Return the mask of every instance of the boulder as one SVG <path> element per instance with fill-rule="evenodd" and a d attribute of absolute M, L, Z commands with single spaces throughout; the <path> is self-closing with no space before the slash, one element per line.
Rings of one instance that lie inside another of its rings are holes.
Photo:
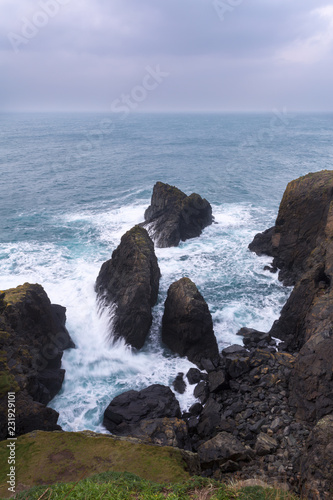
<path fill-rule="evenodd" d="M 246 448 L 242 444 L 238 439 L 228 432 L 220 432 L 213 438 L 200 445 L 198 449 L 198 453 L 202 469 L 216 467 L 220 467 L 230 461 L 237 463 L 247 461 L 251 459 L 251 452 Z"/>
<path fill-rule="evenodd" d="M 166 346 L 181 356 L 185 356 L 202 369 L 201 358 L 218 358 L 218 349 L 216 340 L 213 329 L 212 318 L 208 308 L 207 304 L 194 283 L 188 278 L 182 278 L 170 286 L 165 304 L 165 309 L 162 321 L 162 340 Z"/>
<path fill-rule="evenodd" d="M 154 419 L 145 419 L 140 421 L 131 434 L 131 436 L 135 437 L 146 443 L 149 443 L 161 446 L 170 446 L 188 450 L 191 451 L 191 445 L 189 436 L 187 426 L 184 420 L 177 418 L 156 418 Z"/>
<path fill-rule="evenodd" d="M 113 320 L 110 328 L 110 335 L 114 341 L 122 337 L 127 344 L 137 349 L 142 349 L 152 323 L 152 308 L 155 304 L 158 296 L 160 273 L 153 243 L 145 229 L 139 226 L 135 226 L 122 236 L 120 244 L 112 254 L 112 258 L 103 264 L 96 282 L 95 287 L 100 303 L 113 309 L 115 305 Z"/>
<path fill-rule="evenodd" d="M 208 201 L 197 194 L 194 193 L 188 196 L 177 188 L 161 182 L 157 182 L 154 187 L 150 205 L 145 212 L 145 222 L 142 224 L 147 228 L 153 239 L 157 247 L 165 247 L 178 246 L 179 242 L 199 236 L 204 228 L 213 223 L 212 208 Z"/>
<path fill-rule="evenodd" d="M 186 382 L 185 382 L 183 377 L 184 375 L 181 371 L 176 377 L 172 384 L 175 391 L 176 392 L 177 392 L 180 394 L 184 394 L 184 393 L 186 389 Z"/>
<path fill-rule="evenodd" d="M 206 377 L 206 375 L 196 368 L 190 368 L 187 373 L 186 376 L 190 385 L 196 384 L 198 383 Z"/>
<path fill-rule="evenodd" d="M 237 345 L 233 345 L 223 350 L 222 353 L 224 360 L 226 372 L 229 377 L 233 379 L 237 378 L 245 373 L 249 372 L 251 368 L 251 358 L 250 354 L 244 347 Z"/>
<path fill-rule="evenodd" d="M 213 371 L 209 373 L 208 378 L 209 389 L 211 393 L 217 392 L 217 393 L 229 387 L 228 381 L 227 380 L 226 373 L 222 368 L 221 370 Z"/>
<path fill-rule="evenodd" d="M 259 456 L 263 456 L 271 454 L 277 449 L 278 445 L 277 441 L 272 437 L 267 434 L 263 433 L 260 433 L 257 438 L 255 446 L 255 453 Z"/>
<path fill-rule="evenodd" d="M 45 430 L 56 430 L 61 428 L 57 425 L 58 415 L 53 409 L 44 407 L 60 391 L 64 378 L 65 371 L 61 367 L 61 361 L 63 350 L 75 346 L 65 326 L 65 313 L 66 309 L 58 305 L 52 305 L 47 295 L 41 285 L 26 283 L 20 286 L 0 292 L 0 414 L 1 418 L 0 439 L 4 439 L 7 435 L 7 391 L 15 392 L 16 406 L 16 436 L 36 429 Z"/>
<path fill-rule="evenodd" d="M 299 464 L 300 486 L 302 497 L 311 500 L 321 499 L 328 500 L 332 498 L 333 486 L 333 414 L 326 416 L 317 423 L 310 434 L 307 442 L 305 448 L 302 453 Z"/>
<path fill-rule="evenodd" d="M 256 347 L 258 344 L 262 343 L 269 344 L 272 340 L 272 336 L 268 333 L 259 331 L 251 328 L 243 327 L 236 334 L 243 337 L 243 342 L 246 347 Z"/>
<path fill-rule="evenodd" d="M 311 337 L 303 347 L 296 358 L 295 365 L 290 377 L 290 404 L 297 409 L 296 414 L 297 418 L 308 423 L 314 423 L 326 415 L 333 413 L 333 330 L 321 332 Z"/>
<path fill-rule="evenodd" d="M 155 384 L 140 391 L 130 390 L 115 397 L 108 406 L 104 413 L 103 425 L 112 433 L 118 435 L 128 436 L 135 435 L 140 429 L 140 423 L 144 420 L 149 420 L 169 418 L 181 418 L 181 413 L 179 404 L 174 394 L 169 387 L 158 384 Z"/>

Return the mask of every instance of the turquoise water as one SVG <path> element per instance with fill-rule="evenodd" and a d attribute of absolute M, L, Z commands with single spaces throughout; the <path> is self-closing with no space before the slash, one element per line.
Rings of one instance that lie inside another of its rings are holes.
<path fill-rule="evenodd" d="M 63 360 L 66 376 L 62 392 L 49 404 L 60 412 L 59 422 L 65 430 L 90 429 L 100 431 L 103 411 L 114 396 L 127 389 L 139 389 L 156 382 L 170 384 L 179 371 L 186 372 L 193 364 L 166 351 L 160 340 L 160 326 L 167 289 L 173 281 L 185 275 L 194 281 L 209 304 L 220 348 L 240 340 L 235 334 L 242 325 L 267 330 L 276 318 L 290 291 L 282 287 L 275 276 L 263 269 L 269 258 L 259 258 L 248 251 L 247 246 L 255 234 L 273 224 L 284 189 L 289 181 L 309 172 L 333 168 L 333 115 L 295 115 L 284 112 L 267 114 L 204 115 L 200 114 L 130 115 L 126 117 L 95 114 L 26 114 L 0 115 L 0 135 L 1 203 L 0 208 L 1 244 L 0 253 L 1 289 L 19 285 L 26 281 L 42 283 L 52 302 L 67 306 L 67 326 L 78 348 L 64 354 Z M 148 340 L 141 353 L 134 353 L 121 343 L 110 345 L 105 338 L 109 319 L 106 313 L 101 316 L 97 311 L 93 286 L 102 263 L 109 258 L 124 232 L 143 219 L 144 210 L 149 204 L 153 185 L 158 180 L 175 185 L 187 193 L 198 192 L 212 203 L 216 223 L 205 229 L 201 237 L 181 244 L 178 248 L 156 249 L 162 276 L 158 303 L 154 310 L 154 323 Z M 194 401 L 189 387 L 185 394 L 179 398 L 183 410 Z"/>

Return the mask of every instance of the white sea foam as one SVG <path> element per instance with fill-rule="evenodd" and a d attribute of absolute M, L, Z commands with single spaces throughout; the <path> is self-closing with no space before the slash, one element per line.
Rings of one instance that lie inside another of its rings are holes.
<path fill-rule="evenodd" d="M 241 343 L 241 338 L 235 335 L 242 325 L 265 330 L 269 329 L 287 296 L 287 292 L 278 281 L 276 276 L 262 269 L 269 262 L 269 258 L 259 258 L 247 251 L 247 244 L 256 232 L 255 221 L 256 215 L 252 208 L 243 204 L 232 204 L 213 207 L 216 222 L 204 230 L 200 237 L 182 243 L 177 247 L 156 250 L 162 275 L 158 302 L 153 311 L 154 321 L 146 346 L 139 352 L 134 352 L 120 340 L 113 345 L 109 338 L 110 314 L 106 311 L 98 311 L 94 289 L 94 284 L 102 262 L 111 256 L 111 252 L 119 243 L 123 233 L 142 220 L 146 204 L 140 203 L 106 209 L 104 205 L 102 212 L 97 209 L 68 214 L 53 220 L 55 227 L 64 228 L 76 236 L 67 242 L 62 241 L 44 244 L 35 241 L 4 245 L 0 254 L 2 273 L 2 290 L 25 282 L 41 282 L 53 303 L 59 303 L 67 307 L 67 327 L 76 345 L 76 349 L 65 351 L 63 358 L 63 367 L 67 370 L 63 389 L 50 404 L 60 413 L 59 423 L 66 430 L 80 430 L 85 428 L 102 431 L 103 412 L 113 397 L 122 392 L 131 389 L 139 390 L 156 382 L 170 386 L 179 372 L 185 373 L 194 365 L 184 358 L 171 354 L 161 343 L 161 323 L 167 291 L 172 282 L 187 275 L 196 283 L 207 302 L 212 313 L 214 328 L 220 349 L 233 343 Z M 185 394 L 177 396 L 184 411 L 194 402 L 193 387 L 188 385 Z"/>

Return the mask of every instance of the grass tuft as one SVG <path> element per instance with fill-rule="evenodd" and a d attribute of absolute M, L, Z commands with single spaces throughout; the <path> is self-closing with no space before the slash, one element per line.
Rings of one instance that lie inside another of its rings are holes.
<path fill-rule="evenodd" d="M 16 495 L 15 499 L 20 500 L 119 500 L 296 500 L 296 497 L 284 491 L 256 486 L 239 487 L 235 485 L 229 486 L 214 480 L 198 477 L 194 477 L 184 482 L 172 484 L 168 483 L 161 484 L 140 478 L 132 473 L 105 472 L 80 481 L 67 483 L 60 483 L 50 486 L 37 486 L 28 491 Z"/>

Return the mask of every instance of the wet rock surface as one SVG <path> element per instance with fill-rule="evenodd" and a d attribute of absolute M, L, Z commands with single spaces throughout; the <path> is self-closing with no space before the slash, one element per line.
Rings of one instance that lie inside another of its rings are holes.
<path fill-rule="evenodd" d="M 182 241 L 199 236 L 204 228 L 213 223 L 212 208 L 208 201 L 195 193 L 188 196 L 177 188 L 161 182 L 157 182 L 154 187 L 151 202 L 145 213 L 145 221 L 143 224 L 149 231 L 157 247 L 166 247 L 177 246 Z"/>
<path fill-rule="evenodd" d="M 158 296 L 160 273 L 153 243 L 145 229 L 140 226 L 136 226 L 122 236 L 120 244 L 112 254 L 112 258 L 103 264 L 96 282 L 95 287 L 98 297 L 102 306 L 114 308 L 114 318 L 111 327 L 113 341 L 123 337 L 126 343 L 137 349 L 142 349 L 152 323 L 152 308 L 155 304 Z"/>
<path fill-rule="evenodd" d="M 213 329 L 213 322 L 207 304 L 194 283 L 188 278 L 182 278 L 170 286 L 165 304 L 165 309 L 162 321 L 162 341 L 173 351 L 177 353 L 181 356 L 185 356 L 201 368 L 203 368 L 202 358 L 214 359 L 218 357 L 218 349 L 216 340 Z"/>
<path fill-rule="evenodd" d="M 64 349 L 75 347 L 65 326 L 65 308 L 59 305 L 52 305 L 46 293 L 41 285 L 26 283 L 18 287 L 0 292 L 0 375 L 1 385 L 0 413 L 1 419 L 0 438 L 4 439 L 7 435 L 7 392 L 15 392 L 16 408 L 15 436 L 38 429 L 43 430 L 55 430 L 61 428 L 57 425 L 58 413 L 52 409 L 45 406 L 60 390 L 64 379 L 65 371 L 60 368 L 62 355 Z"/>

